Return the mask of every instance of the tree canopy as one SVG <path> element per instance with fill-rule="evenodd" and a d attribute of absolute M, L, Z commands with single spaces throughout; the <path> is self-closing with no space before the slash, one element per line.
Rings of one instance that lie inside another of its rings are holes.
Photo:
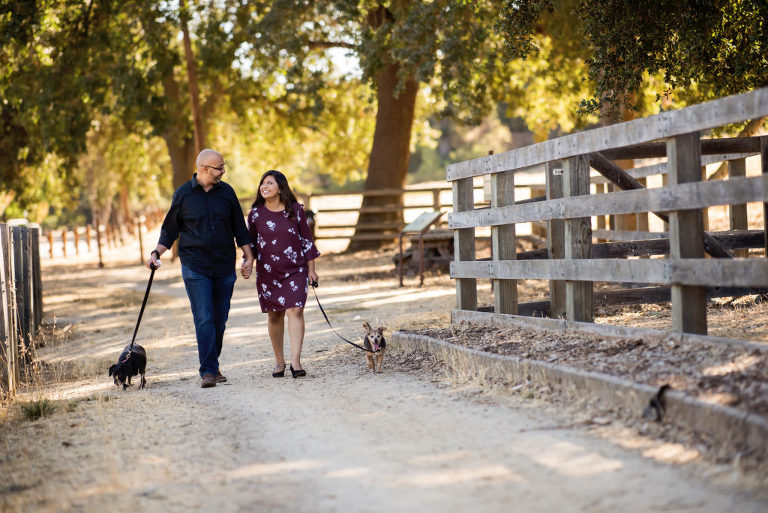
<path fill-rule="evenodd" d="M 703 99 L 739 93 L 768 85 L 768 2 L 762 0 L 550 0 L 505 0 L 502 18 L 496 27 L 506 38 L 506 53 L 509 59 L 527 57 L 538 49 L 531 39 L 546 18 L 554 13 L 566 11 L 574 14 L 582 31 L 590 79 L 595 84 L 593 95 L 582 102 L 584 112 L 615 111 L 623 106 L 636 107 L 636 94 L 648 85 L 648 77 L 661 74 L 664 81 L 657 86 L 657 100 L 675 90 L 683 90 L 691 96 Z"/>
<path fill-rule="evenodd" d="M 417 132 L 425 140 L 446 120 L 476 125 L 495 108 L 504 124 L 523 120 L 538 141 L 595 123 L 600 115 L 629 106 L 650 113 L 667 93 L 688 102 L 766 86 L 768 4 L 759 0 L 604 1 L 590 0 L 223 0 L 215 2 L 172 2 L 96 0 L 0 0 L 0 159 L 0 205 L 36 206 L 57 198 L 63 204 L 85 200 L 102 211 L 168 197 L 172 187 L 188 179 L 193 169 L 195 146 L 190 87 L 198 91 L 202 138 L 224 152 L 229 165 L 227 179 L 248 195 L 255 191 L 257 177 L 268 168 L 282 168 L 299 190 L 327 184 L 326 177 L 364 179 L 366 189 L 398 189 L 404 186 Z M 367 198 L 364 206 L 401 203 L 401 196 Z M 164 172 L 173 179 L 145 183 L 135 174 Z M 402 221 L 401 213 L 389 219 L 360 216 L 359 223 Z M 119 162 L 135 155 L 135 168 Z M 186 24 L 189 46 L 186 53 L 182 36 Z"/>

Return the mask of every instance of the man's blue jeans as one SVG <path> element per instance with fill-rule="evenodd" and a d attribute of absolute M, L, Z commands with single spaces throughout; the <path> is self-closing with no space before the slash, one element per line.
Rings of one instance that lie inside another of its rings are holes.
<path fill-rule="evenodd" d="M 230 307 L 230 303 L 236 278 L 234 269 L 230 275 L 218 278 L 214 278 L 196 272 L 186 266 L 182 266 L 182 276 L 189 299 L 194 320 L 198 349 L 200 365 L 199 371 L 201 376 L 208 374 L 216 375 L 219 369 L 218 359 L 221 353 L 223 337 Z"/>

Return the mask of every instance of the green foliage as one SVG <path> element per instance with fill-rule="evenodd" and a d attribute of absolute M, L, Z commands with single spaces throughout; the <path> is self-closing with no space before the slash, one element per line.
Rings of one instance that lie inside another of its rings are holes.
<path fill-rule="evenodd" d="M 768 4 L 763 0 L 693 0 L 626 2 L 614 0 L 607 2 L 590 0 L 582 3 L 578 13 L 583 19 L 588 40 L 595 51 L 590 65 L 592 78 L 597 82 L 596 97 L 601 97 L 610 105 L 619 105 L 625 91 L 633 92 L 641 88 L 643 70 L 652 73 L 663 72 L 665 81 L 671 89 L 688 88 L 696 84 L 710 91 L 716 97 L 744 92 L 768 85 L 768 27 L 764 24 L 768 16 Z"/>
<path fill-rule="evenodd" d="M 25 175 L 26 169 L 43 161 L 48 154 L 55 153 L 64 159 L 60 169 L 65 174 L 72 170 L 74 157 L 84 149 L 84 137 L 89 127 L 91 110 L 100 103 L 105 92 L 106 78 L 101 72 L 107 53 L 101 51 L 107 38 L 102 21 L 110 16 L 112 9 L 112 2 L 30 2 L 6 1 L 0 7 L 0 61 L 5 64 L 0 68 L 1 130 L 4 141 L 0 149 L 6 172 L 0 177 L 4 182 L 23 187 L 35 182 L 37 177 Z"/>
<path fill-rule="evenodd" d="M 530 0 L 526 1 L 512 0 L 505 0 L 500 16 L 493 28 L 506 36 L 505 54 L 508 60 L 523 59 L 539 50 L 538 45 L 534 42 L 533 35 L 538 32 L 538 22 L 544 13 L 550 14 L 554 13 L 557 2 L 556 0 Z"/>
<path fill-rule="evenodd" d="M 498 86 L 504 80 L 501 54 L 503 41 L 490 30 L 497 15 L 496 2 L 485 0 L 480 1 L 438 0 L 427 2 L 335 0 L 302 2 L 301 8 L 288 1 L 262 2 L 252 29 L 251 54 L 263 77 L 275 69 L 279 70 L 285 87 L 273 90 L 305 98 L 306 104 L 321 106 L 317 101 L 317 93 L 328 76 L 321 70 L 334 70 L 333 75 L 348 79 L 355 71 L 335 69 L 329 48 L 343 48 L 356 58 L 364 81 L 375 87 L 379 73 L 390 63 L 399 64 L 400 91 L 408 79 L 428 85 L 436 106 L 446 115 L 477 123 L 493 105 Z"/>
<path fill-rule="evenodd" d="M 572 12 L 577 18 L 573 24 L 583 31 L 583 46 L 580 51 L 587 59 L 589 77 L 593 84 L 593 92 L 581 102 L 581 112 L 614 114 L 624 109 L 638 107 L 637 97 L 648 87 L 647 77 L 663 77 L 662 83 L 656 82 L 656 103 L 668 100 L 672 91 L 683 90 L 689 100 L 701 101 L 709 98 L 745 92 L 768 84 L 768 2 L 762 0 L 598 0 L 507 0 L 496 28 L 506 38 L 506 54 L 508 58 L 527 58 L 541 49 L 533 43 L 536 31 L 547 33 L 545 20 Z"/>
<path fill-rule="evenodd" d="M 408 81 L 420 83 L 414 126 L 398 127 L 413 133 L 412 146 L 425 159 L 435 135 L 426 120 L 452 119 L 477 126 L 500 101 L 507 105 L 503 117 L 522 117 L 541 140 L 553 132 L 575 130 L 591 120 L 578 120 L 571 105 L 588 92 L 581 36 L 570 11 L 550 7 L 576 4 L 574 0 L 505 3 L 507 11 L 517 4 L 528 9 L 524 24 L 505 25 L 498 0 L 377 1 L 371 0 L 279 0 L 187 2 L 185 13 L 179 13 L 177 2 L 93 0 L 36 2 L 19 0 L 0 2 L 0 60 L 6 64 L 0 70 L 0 158 L 9 165 L 0 167 L 0 191 L 20 191 L 9 211 L 54 212 L 47 220 L 51 225 L 87 217 L 92 206 L 103 214 L 168 201 L 172 160 L 189 152 L 192 129 L 186 72 L 179 35 L 182 14 L 188 22 L 198 73 L 198 83 L 208 146 L 222 150 L 229 165 L 227 179 L 246 197 L 254 194 L 257 178 L 270 167 L 285 170 L 298 192 L 364 179 L 373 144 L 378 82 L 385 67 L 397 64 L 400 91 Z M 517 28 L 529 60 L 504 62 L 503 32 Z M 482 143 L 461 153 L 440 155 L 433 163 L 487 152 Z M 356 66 L 339 67 L 338 52 L 345 52 Z"/>
<path fill-rule="evenodd" d="M 571 56 L 557 47 L 557 42 L 547 35 L 536 35 L 530 39 L 537 44 L 538 52 L 524 59 L 510 61 L 511 75 L 507 84 L 508 90 L 506 97 L 508 105 L 506 115 L 510 117 L 521 117 L 533 133 L 535 141 L 544 141 L 554 134 L 570 133 L 597 121 L 596 116 L 579 116 L 576 106 L 581 99 L 590 94 L 592 84 L 585 79 L 587 72 L 585 60 L 576 56 Z"/>

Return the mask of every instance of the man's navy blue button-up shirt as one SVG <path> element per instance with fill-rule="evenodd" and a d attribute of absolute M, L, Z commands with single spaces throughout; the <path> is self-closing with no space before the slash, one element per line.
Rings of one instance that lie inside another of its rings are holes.
<path fill-rule="evenodd" d="M 175 239 L 179 239 L 179 256 L 183 265 L 187 266 L 196 272 L 216 278 L 226 276 L 233 272 L 236 259 L 236 249 L 233 238 L 239 248 L 250 243 L 250 237 L 244 220 L 244 216 L 235 193 L 231 186 L 223 182 L 215 183 L 207 193 L 197 181 L 195 173 L 192 179 L 181 186 L 175 191 L 170 208 L 164 220 L 158 243 L 170 249 Z"/>

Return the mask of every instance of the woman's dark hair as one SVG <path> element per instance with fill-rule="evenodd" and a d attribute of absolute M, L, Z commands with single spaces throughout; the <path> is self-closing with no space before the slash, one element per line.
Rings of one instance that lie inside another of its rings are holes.
<path fill-rule="evenodd" d="M 275 180 L 278 186 L 280 200 L 285 206 L 288 217 L 292 219 L 295 218 L 295 213 L 293 207 L 294 203 L 299 202 L 291 189 L 285 176 L 282 172 L 275 170 L 269 170 L 263 174 L 259 182 L 256 198 L 252 205 L 252 209 L 265 204 L 265 200 L 261 193 L 260 188 L 263 182 L 268 176 L 272 176 Z"/>

